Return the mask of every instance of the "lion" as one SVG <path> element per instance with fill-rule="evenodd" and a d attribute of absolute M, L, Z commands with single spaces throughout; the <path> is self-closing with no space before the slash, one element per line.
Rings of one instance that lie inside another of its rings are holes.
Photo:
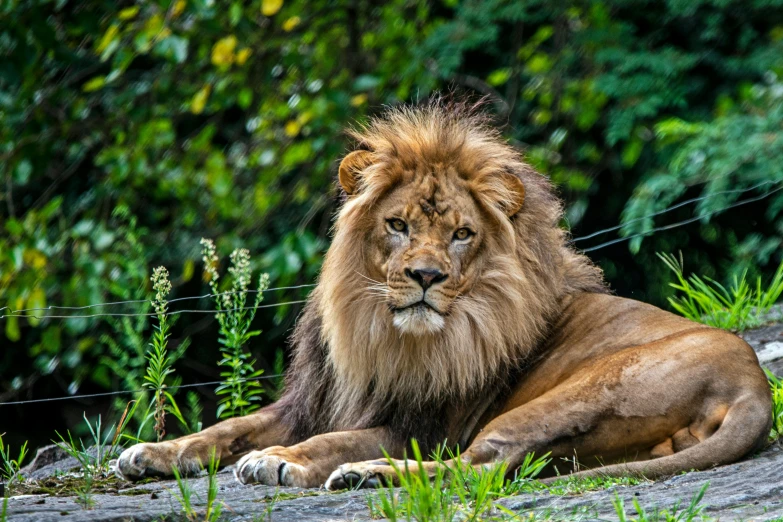
<path fill-rule="evenodd" d="M 602 476 L 641 475 L 652 479 L 733 462 L 765 445 L 771 424 L 771 395 L 754 350 L 734 334 L 690 321 L 650 305 L 611 295 L 598 268 L 570 245 L 568 233 L 559 226 L 564 210 L 549 181 L 524 162 L 519 152 L 505 142 L 484 113 L 467 103 L 434 102 L 422 106 L 393 108 L 350 133 L 357 145 L 340 163 L 338 176 L 344 195 L 319 278 L 292 335 L 293 356 L 281 399 L 251 415 L 223 421 L 201 432 L 170 441 L 138 444 L 124 451 L 117 461 L 117 475 L 128 480 L 197 472 L 213 451 L 222 465 L 235 464 L 235 476 L 241 483 L 338 489 L 359 485 L 372 487 L 395 479 L 394 459 L 404 459 L 414 438 L 426 455 L 444 441 L 467 464 L 477 468 L 504 460 L 512 471 L 531 453 L 595 464 L 577 473 Z M 423 462 L 431 473 L 446 463 Z"/>

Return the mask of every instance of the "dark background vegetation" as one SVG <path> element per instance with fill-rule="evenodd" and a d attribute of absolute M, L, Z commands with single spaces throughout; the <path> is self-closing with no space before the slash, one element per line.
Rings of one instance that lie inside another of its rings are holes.
<path fill-rule="evenodd" d="M 198 243 L 201 237 L 214 238 L 223 257 L 239 246 L 250 249 L 256 270 L 269 271 L 272 287 L 314 282 L 339 196 L 333 183 L 338 160 L 350 147 L 342 130 L 393 104 L 421 101 L 437 90 L 490 98 L 487 106 L 509 139 L 556 185 L 567 205 L 565 225 L 575 237 L 625 222 L 623 229 L 576 243 L 581 249 L 701 215 L 697 222 L 591 252 L 617 293 L 666 307 L 668 272 L 654 252 L 683 252 L 686 269 L 724 281 L 733 273 L 769 274 L 781 260 L 783 192 L 725 212 L 715 212 L 741 199 L 769 194 L 783 179 L 783 4 L 781 0 L 567 0 L 480 1 L 167 0 L 129 1 L 9 0 L 0 4 L 0 305 L 18 309 L 53 305 L 72 306 L 149 297 L 151 268 L 163 264 L 171 270 L 175 298 L 206 294 Z M 0 320 L 0 402 L 123 389 L 144 362 L 126 357 L 129 345 L 147 342 L 151 326 L 147 319 L 91 318 L 66 320 L 7 317 Z M 13 445 L 30 438 L 32 447 L 49 442 L 56 429 L 75 428 L 83 415 L 109 414 L 116 402 L 109 398 L 0 407 L 0 430 Z M 182 314 L 174 324 L 173 346 L 190 337 L 192 345 L 175 369 L 184 384 L 218 379 L 216 322 L 211 314 Z M 260 310 L 256 323 L 265 332 L 250 344 L 259 366 L 270 372 L 301 305 Z M 214 423 L 214 389 L 203 387 L 204 425 Z M 637 219 L 697 195 L 709 197 L 652 219 Z M 147 312 L 144 304 L 56 313 Z M 265 304 L 301 299 L 306 290 L 267 293 Z M 204 298 L 171 306 L 209 310 L 214 303 Z"/>

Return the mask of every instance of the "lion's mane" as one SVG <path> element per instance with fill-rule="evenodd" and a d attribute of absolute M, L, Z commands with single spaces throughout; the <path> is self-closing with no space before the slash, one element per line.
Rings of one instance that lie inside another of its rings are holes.
<path fill-rule="evenodd" d="M 563 208 L 549 181 L 523 162 L 519 152 L 506 143 L 481 112 L 467 105 L 435 101 L 421 107 L 394 108 L 351 133 L 361 148 L 373 151 L 375 162 L 363 171 L 359 193 L 346 199 L 337 216 L 334 239 L 325 258 L 320 278 L 293 335 L 294 358 L 287 377 L 286 392 L 279 403 L 297 439 L 328 431 L 390 425 L 399 435 L 437 442 L 454 423 L 453 415 L 465 410 L 464 404 L 488 394 L 497 395 L 520 370 L 542 343 L 566 296 L 580 291 L 605 291 L 600 270 L 567 244 L 567 234 L 559 226 Z M 493 184 L 485 174 L 500 171 L 520 177 L 526 190 L 523 208 L 510 220 L 497 210 L 487 247 L 493 252 L 469 295 L 459 297 L 451 307 L 445 330 L 434 335 L 402 335 L 394 326 L 386 304 L 368 296 L 364 251 L 374 204 L 419 162 L 451 166 L 463 176 L 483 182 L 474 195 L 479 202 L 502 201 L 504 197 L 502 184 Z"/>

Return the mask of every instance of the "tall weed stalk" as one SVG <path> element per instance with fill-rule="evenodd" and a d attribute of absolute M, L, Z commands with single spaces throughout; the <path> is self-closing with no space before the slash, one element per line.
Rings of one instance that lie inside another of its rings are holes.
<path fill-rule="evenodd" d="M 236 249 L 231 253 L 228 271 L 231 277 L 230 287 L 222 295 L 219 289 L 219 260 L 213 240 L 202 239 L 201 244 L 206 276 L 215 298 L 222 358 L 217 364 L 225 370 L 221 372 L 222 382 L 216 389 L 216 394 L 221 397 L 218 402 L 217 417 L 224 418 L 247 415 L 260 408 L 259 402 L 264 390 L 258 378 L 263 374 L 263 370 L 255 370 L 256 362 L 246 350 L 245 346 L 250 339 L 260 334 L 261 330 L 250 330 L 258 308 L 263 299 L 263 292 L 268 288 L 269 278 L 267 274 L 260 274 L 255 298 L 251 307 L 246 305 L 251 281 L 250 255 L 247 249 Z"/>
<path fill-rule="evenodd" d="M 155 310 L 158 323 L 155 327 L 150 345 L 151 349 L 146 353 L 147 365 L 144 386 L 154 392 L 154 397 L 151 405 L 154 410 L 153 416 L 155 421 L 154 430 L 157 436 L 157 440 L 161 441 L 165 435 L 166 411 L 166 399 L 171 398 L 171 394 L 166 391 L 166 378 L 174 372 L 167 348 L 170 326 L 168 322 L 167 311 L 168 304 L 167 297 L 172 288 L 167 269 L 161 266 L 154 269 L 151 280 L 156 294 L 152 304 Z"/>

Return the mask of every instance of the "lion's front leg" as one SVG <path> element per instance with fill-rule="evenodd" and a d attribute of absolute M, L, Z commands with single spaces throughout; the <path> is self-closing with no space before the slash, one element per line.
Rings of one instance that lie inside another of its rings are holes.
<path fill-rule="evenodd" d="M 393 439 L 386 428 L 374 428 L 362 430 L 330 433 L 316 436 L 290 447 L 273 447 L 260 451 L 253 451 L 241 459 L 237 464 L 235 472 L 236 477 L 242 484 L 257 483 L 273 486 L 318 487 L 323 485 L 337 467 L 347 462 L 382 458 L 384 449 L 392 455 L 396 455 L 402 452 L 402 446 Z"/>
<path fill-rule="evenodd" d="M 127 480 L 139 480 L 145 477 L 156 476 L 172 476 L 172 468 L 176 467 L 181 474 L 188 475 L 198 473 L 201 469 L 207 467 L 214 449 L 215 457 L 220 460 L 221 465 L 231 464 L 252 450 L 272 446 L 291 443 L 285 427 L 281 424 L 279 414 L 273 405 L 248 416 L 226 420 L 206 429 L 201 432 L 170 441 L 137 444 L 125 450 L 117 460 L 116 473 L 120 478 Z"/>

